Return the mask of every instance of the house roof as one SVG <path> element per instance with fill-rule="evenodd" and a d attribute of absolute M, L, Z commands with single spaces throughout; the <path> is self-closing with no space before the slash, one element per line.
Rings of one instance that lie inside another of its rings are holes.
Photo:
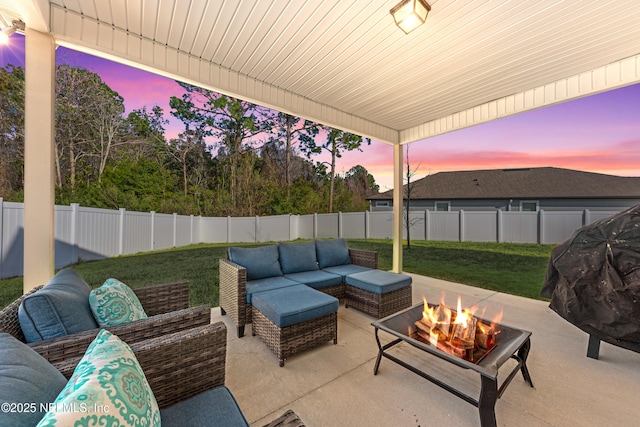
<path fill-rule="evenodd" d="M 530 199 L 561 198 L 640 198 L 640 177 L 624 177 L 552 167 L 479 170 L 434 173 L 414 182 L 411 199 L 439 199 L 443 200 L 462 199 L 486 199 L 507 198 Z M 393 189 L 369 198 L 373 200 L 388 200 L 393 198 Z"/>
<path fill-rule="evenodd" d="M 219 0 L 0 0 L 0 27 L 7 27 L 15 18 L 25 21 L 27 28 L 52 35 L 58 44 L 207 88 L 391 144 L 404 144 L 521 112 L 640 82 L 640 2 L 636 0 L 591 0 L 569 1 L 547 0 L 429 0 L 431 7 L 426 23 L 406 36 L 395 24 L 389 11 L 399 0 L 297 0 L 293 1 Z"/>

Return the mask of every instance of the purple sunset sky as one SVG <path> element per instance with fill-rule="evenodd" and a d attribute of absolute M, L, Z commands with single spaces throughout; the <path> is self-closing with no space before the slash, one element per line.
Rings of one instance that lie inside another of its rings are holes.
<path fill-rule="evenodd" d="M 640 176 L 640 83 L 631 86 L 527 112 L 420 141 L 409 145 L 409 159 L 412 169 L 418 168 L 413 180 L 442 171 L 550 166 L 625 176 Z M 145 106 L 149 109 L 156 104 L 163 108 L 165 115 L 171 122 L 167 130 L 167 139 L 175 137 L 183 126 L 169 114 L 169 98 L 183 94 L 180 86 L 173 80 L 61 47 L 56 52 L 58 62 L 86 68 L 100 75 L 104 82 L 124 98 L 127 112 Z M 382 191 L 392 189 L 392 146 L 372 140 L 371 146 L 364 147 L 365 156 L 359 152 L 346 153 L 338 161 L 338 173 L 342 174 L 359 163 L 373 174 Z M 10 45 L 0 47 L 0 67 L 10 63 L 20 65 L 24 64 L 24 37 L 12 36 Z"/>

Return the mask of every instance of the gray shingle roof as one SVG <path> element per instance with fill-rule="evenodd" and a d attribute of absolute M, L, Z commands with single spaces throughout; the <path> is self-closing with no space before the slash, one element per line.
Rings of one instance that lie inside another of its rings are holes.
<path fill-rule="evenodd" d="M 553 198 L 640 198 L 640 177 L 624 177 L 552 167 L 505 169 L 440 172 L 415 181 L 412 191 L 412 199 L 469 199 L 522 198 L 532 199 Z M 393 189 L 369 198 L 373 200 L 387 200 L 393 198 Z"/>

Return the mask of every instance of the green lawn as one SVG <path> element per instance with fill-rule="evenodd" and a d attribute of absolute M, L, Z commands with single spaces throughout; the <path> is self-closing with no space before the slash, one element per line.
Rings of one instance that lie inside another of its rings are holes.
<path fill-rule="evenodd" d="M 537 299 L 544 299 L 539 296 L 552 247 L 551 245 L 494 243 L 411 241 L 411 249 L 404 248 L 404 269 L 408 272 Z M 225 256 L 227 244 L 201 244 L 181 248 L 119 257 L 96 261 L 81 262 L 71 266 L 93 287 L 99 287 L 108 277 L 114 277 L 133 287 L 149 284 L 160 283 L 186 279 L 190 281 L 191 290 L 190 305 L 208 304 L 212 306 L 218 306 L 218 259 Z M 348 240 L 349 247 L 379 251 L 379 268 L 389 270 L 392 266 L 392 242 L 388 240 Z M 0 307 L 4 307 L 22 294 L 22 277 L 0 280 Z"/>

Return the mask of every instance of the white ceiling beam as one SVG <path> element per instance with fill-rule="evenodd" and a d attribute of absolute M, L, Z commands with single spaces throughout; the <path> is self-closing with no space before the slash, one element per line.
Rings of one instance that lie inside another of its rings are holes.
<path fill-rule="evenodd" d="M 522 92 L 517 93 L 504 97 L 413 127 L 400 131 L 400 143 L 404 144 L 417 141 L 527 111 L 610 90 L 640 82 L 640 54 L 607 65 Z"/>

